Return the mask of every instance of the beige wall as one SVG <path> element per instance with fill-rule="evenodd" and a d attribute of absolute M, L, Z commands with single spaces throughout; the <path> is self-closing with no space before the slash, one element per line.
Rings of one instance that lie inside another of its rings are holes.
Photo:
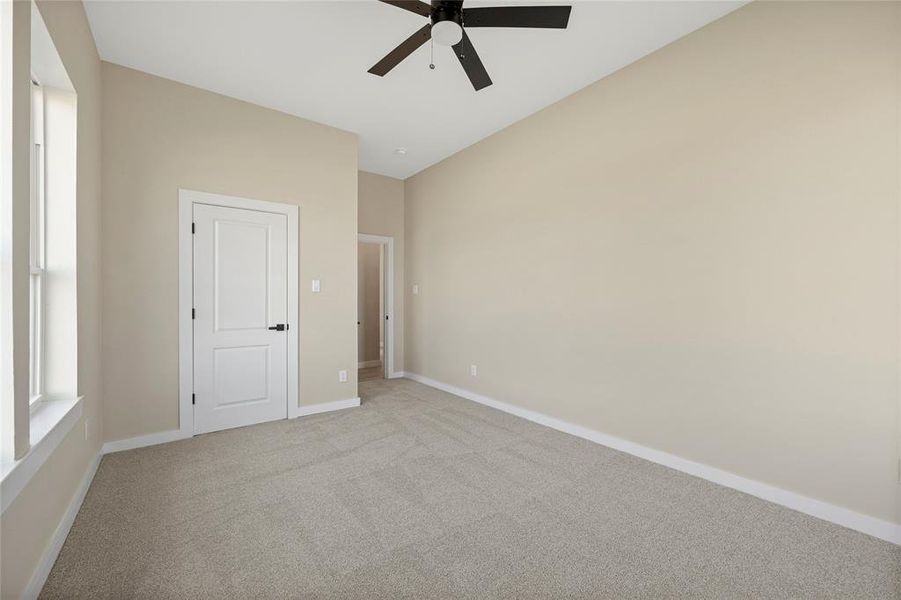
<path fill-rule="evenodd" d="M 379 360 L 380 356 L 381 271 L 381 252 L 380 245 L 374 244 L 360 243 L 358 250 L 358 292 L 359 296 L 358 311 L 358 318 L 360 330 L 358 357 L 361 362 Z"/>
<path fill-rule="evenodd" d="M 39 2 L 39 9 L 76 90 L 78 98 L 76 221 L 77 225 L 78 349 L 78 390 L 84 397 L 83 417 L 0 518 L 0 598 L 18 598 L 30 579 L 51 537 L 101 446 L 100 321 L 100 157 L 101 118 L 100 62 L 81 2 Z M 27 343 L 23 349 L 27 373 Z M 89 421 L 86 438 L 84 420 Z M 28 79 L 21 84 L 29 86 Z"/>
<path fill-rule="evenodd" d="M 362 233 L 394 237 L 395 271 L 394 279 L 395 295 L 394 299 L 395 329 L 394 370 L 398 372 L 404 371 L 404 348 L 405 300 L 404 296 L 405 266 L 404 182 L 397 179 L 361 171 L 358 176 L 358 231 Z"/>
<path fill-rule="evenodd" d="M 899 3 L 777 3 L 761 2 L 743 8 L 406 181 L 407 301 L 407 370 L 632 441 L 898 523 L 899 252 Z M 467 374 L 471 362 L 480 366 L 477 379 Z M 420 296 L 408 294 L 413 283 L 421 286 Z"/>
<path fill-rule="evenodd" d="M 2 288 L 3 318 L 2 326 L 4 335 L 12 339 L 12 345 L 4 344 L 0 351 L 3 362 L 4 375 L 12 369 L 13 377 L 4 377 L 1 381 L 3 398 L 12 398 L 12 402 L 3 402 L 2 409 L 0 459 L 5 462 L 20 458 L 29 450 L 28 436 L 22 434 L 28 430 L 29 379 L 16 375 L 29 372 L 28 340 L 29 336 L 29 263 L 27 258 L 29 250 L 30 190 L 30 85 L 31 5 L 14 3 L 3 6 L 4 11 L 3 36 L 3 69 L 10 69 L 12 86 L 9 90 L 4 90 L 4 118 L 8 110 L 12 119 L 12 126 L 3 134 L 4 153 L 9 152 L 9 165 L 4 165 L 3 195 L 9 194 L 9 206 L 4 204 L 2 216 L 4 231 L 9 230 L 11 236 L 9 249 L 4 245 L 4 253 L 9 251 L 12 259 L 8 266 L 4 255 Z"/>
<path fill-rule="evenodd" d="M 178 264 L 177 213 L 179 188 L 300 205 L 300 307 L 299 404 L 311 404 L 356 398 L 356 301 L 357 139 L 353 134 L 105 62 L 103 66 L 103 291 L 104 313 L 103 343 L 106 440 L 116 440 L 178 428 L 178 338 L 177 315 Z M 321 279 L 322 293 L 311 294 L 311 279 Z M 338 370 L 349 370 L 349 382 L 339 383 Z"/>

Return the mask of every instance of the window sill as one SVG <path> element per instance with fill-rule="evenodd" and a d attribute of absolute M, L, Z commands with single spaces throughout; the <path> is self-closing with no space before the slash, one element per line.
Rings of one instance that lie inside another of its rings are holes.
<path fill-rule="evenodd" d="M 27 454 L 18 460 L 0 464 L 0 515 L 4 512 L 81 418 L 83 407 L 83 397 L 71 397 L 69 398 L 46 399 L 36 403 L 32 408 L 30 422 L 30 440 L 31 446 Z"/>

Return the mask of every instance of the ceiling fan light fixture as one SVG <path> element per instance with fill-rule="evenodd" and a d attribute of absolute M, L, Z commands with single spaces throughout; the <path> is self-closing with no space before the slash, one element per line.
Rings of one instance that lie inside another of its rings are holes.
<path fill-rule="evenodd" d="M 431 29 L 431 36 L 433 41 L 437 44 L 445 46 L 453 46 L 457 44 L 461 41 L 463 34 L 463 29 L 459 24 L 451 20 L 445 20 L 434 24 Z"/>
<path fill-rule="evenodd" d="M 418 0 L 379 0 L 386 3 L 429 19 L 431 23 L 423 26 L 407 38 L 369 69 L 370 73 L 383 77 L 401 62 L 430 40 L 440 45 L 454 47 L 455 54 L 472 85 L 477 92 L 493 83 L 469 37 L 463 27 L 489 27 L 555 29 L 567 29 L 572 6 L 529 5 L 525 6 L 504 6 L 463 8 L 463 0 L 433 0 L 429 3 Z M 429 68 L 434 69 L 433 61 Z"/>

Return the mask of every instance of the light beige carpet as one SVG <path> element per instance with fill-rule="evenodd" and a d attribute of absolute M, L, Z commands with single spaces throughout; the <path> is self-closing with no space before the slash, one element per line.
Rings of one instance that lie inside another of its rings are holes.
<path fill-rule="evenodd" d="M 201 436 L 193 439 L 105 456 L 41 598 L 855 598 L 896 598 L 901 580 L 901 550 L 886 543 L 405 380 L 377 380 L 361 384 L 362 407 Z"/>

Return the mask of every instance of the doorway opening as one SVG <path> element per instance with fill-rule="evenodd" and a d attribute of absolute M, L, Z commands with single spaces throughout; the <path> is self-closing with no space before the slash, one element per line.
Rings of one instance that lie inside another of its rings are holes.
<path fill-rule="evenodd" d="M 358 239 L 358 310 L 357 323 L 358 345 L 358 381 L 362 382 L 390 378 L 393 372 L 393 237 L 359 234 Z"/>

